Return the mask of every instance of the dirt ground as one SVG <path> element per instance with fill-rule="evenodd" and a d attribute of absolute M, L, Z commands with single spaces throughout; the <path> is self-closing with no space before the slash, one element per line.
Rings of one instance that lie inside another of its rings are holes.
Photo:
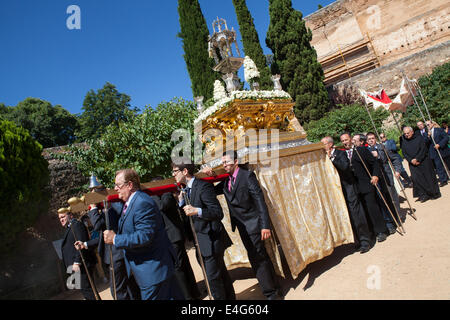
<path fill-rule="evenodd" d="M 430 200 L 424 203 L 414 201 L 411 187 L 405 190 L 411 206 L 415 209 L 416 220 L 408 214 L 403 226 L 407 234 L 397 233 L 388 237 L 386 241 L 376 244 L 369 252 L 362 254 L 355 252 L 353 244 L 337 247 L 332 254 L 307 266 L 295 280 L 290 277 L 280 280 L 281 287 L 286 300 L 326 300 L 330 299 L 347 300 L 361 299 L 416 300 L 450 300 L 450 185 L 441 188 L 442 197 L 436 200 Z M 231 276 L 238 300 L 256 300 L 264 298 L 250 268 L 240 268 L 229 271 Z M 193 248 L 188 253 L 200 289 L 205 290 L 201 269 L 195 259 Z M 83 299 L 78 292 L 68 291 L 54 299 Z M 103 283 L 100 287 L 102 300 L 112 300 L 109 288 Z M 403 201 L 401 205 L 402 211 L 409 207 L 407 201 Z"/>

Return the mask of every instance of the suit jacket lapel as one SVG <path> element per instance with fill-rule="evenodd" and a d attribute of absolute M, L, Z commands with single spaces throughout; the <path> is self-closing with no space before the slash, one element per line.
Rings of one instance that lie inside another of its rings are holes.
<path fill-rule="evenodd" d="M 131 200 L 126 210 L 126 212 L 124 216 L 122 212 L 123 210 L 123 205 L 122 208 L 121 213 L 121 217 L 119 221 L 119 231 L 121 232 L 125 221 L 130 215 L 130 213 L 134 203 L 135 203 L 136 199 L 139 195 L 138 192 L 141 192 L 138 190 Z"/>
<path fill-rule="evenodd" d="M 70 228 L 66 228 L 63 239 L 62 246 L 63 246 L 67 239 L 68 234 L 69 236 Z"/>
<path fill-rule="evenodd" d="M 229 192 L 229 185 L 231 177 L 231 175 L 229 176 L 225 182 L 224 188 L 225 188 L 224 192 L 230 199 L 230 201 L 233 200 L 236 194 L 236 191 L 239 184 L 243 177 L 243 173 L 242 169 L 239 169 L 239 171 L 236 177 L 233 188 Z"/>
<path fill-rule="evenodd" d="M 191 204 L 194 203 L 194 199 L 196 199 L 195 196 L 196 198 L 198 186 L 197 185 L 198 183 L 197 178 L 196 178 L 193 183 L 192 186 L 190 193 L 190 200 Z"/>

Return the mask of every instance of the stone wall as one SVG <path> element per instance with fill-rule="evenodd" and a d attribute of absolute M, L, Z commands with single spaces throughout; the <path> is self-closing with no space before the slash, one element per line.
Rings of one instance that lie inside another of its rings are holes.
<path fill-rule="evenodd" d="M 426 74 L 430 74 L 435 67 L 441 65 L 450 61 L 450 41 L 443 43 L 423 51 L 401 59 L 395 62 L 342 81 L 333 85 L 328 88 L 330 95 L 336 104 L 345 102 L 338 100 L 346 98 L 350 101 L 344 101 L 347 103 L 360 99 L 358 88 L 368 91 L 378 91 L 380 84 L 389 96 L 394 97 L 398 93 L 402 79 L 402 71 L 406 74 L 409 79 L 417 79 Z"/>
<path fill-rule="evenodd" d="M 351 103 L 359 99 L 358 87 L 367 91 L 378 91 L 380 84 L 391 97 L 397 95 L 402 78 L 402 71 L 411 79 L 417 79 L 432 72 L 434 68 L 449 61 L 450 53 L 449 47 L 450 39 L 450 2 L 442 0 L 338 0 L 304 18 L 306 24 L 311 30 L 313 35 L 311 43 L 316 50 L 325 72 L 327 88 L 334 103 Z M 350 68 L 362 63 L 361 59 L 372 59 L 376 57 L 377 63 L 372 65 L 362 72 L 348 72 Z M 371 52 L 363 55 L 346 54 L 364 43 Z M 346 61 L 342 61 L 341 53 Z M 334 67 L 340 63 L 340 68 Z"/>
<path fill-rule="evenodd" d="M 71 164 L 65 161 L 56 159 L 52 156 L 52 152 L 57 153 L 65 151 L 63 146 L 58 148 L 44 149 L 43 156 L 49 162 L 50 181 L 47 188 L 51 195 L 48 212 L 42 212 L 33 226 L 29 228 L 20 236 L 16 250 L 0 258 L 0 299 L 45 299 L 55 295 L 65 290 L 65 271 L 62 263 L 58 258 L 51 242 L 61 238 L 64 231 L 59 222 L 57 215 L 57 210 L 62 207 L 69 207 L 67 200 L 74 196 L 80 196 L 82 192 L 81 187 L 88 183 L 89 178 L 84 176 Z"/>
<path fill-rule="evenodd" d="M 313 34 L 311 43 L 316 50 L 319 60 L 357 42 L 369 37 L 382 66 L 393 62 L 397 60 L 450 40 L 450 2 L 442 0 L 338 0 L 304 18 L 306 24 L 311 30 Z"/>

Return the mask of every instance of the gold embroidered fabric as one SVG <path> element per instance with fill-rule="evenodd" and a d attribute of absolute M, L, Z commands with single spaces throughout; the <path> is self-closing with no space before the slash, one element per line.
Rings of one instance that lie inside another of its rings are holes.
<path fill-rule="evenodd" d="M 308 264 L 331 254 L 336 246 L 354 242 L 353 234 L 346 205 L 337 171 L 323 150 L 303 152 L 279 158 L 279 167 L 273 169 L 256 165 L 251 166 L 257 176 L 264 193 L 274 231 L 287 261 L 292 277 L 296 278 L 299 274 Z M 232 246 L 226 251 L 225 258 L 226 265 L 230 268 L 237 266 L 249 266 L 247 255 L 237 231 L 232 233 L 226 201 L 221 195 L 220 201 L 225 213 L 224 224 L 233 242 Z M 280 255 L 277 245 L 272 237 L 270 241 L 266 241 L 266 246 L 277 273 L 283 276 Z"/>
<path fill-rule="evenodd" d="M 224 224 L 225 228 L 233 243 L 225 252 L 224 257 L 224 261 L 228 270 L 240 267 L 251 267 L 246 250 L 242 242 L 237 227 L 233 233 L 232 230 L 228 207 L 224 195 L 219 195 L 218 199 L 223 209 L 224 215 L 222 222 Z M 281 266 L 281 257 L 276 243 L 273 237 L 266 240 L 265 241 L 266 250 L 273 263 L 276 274 L 285 277 Z"/>

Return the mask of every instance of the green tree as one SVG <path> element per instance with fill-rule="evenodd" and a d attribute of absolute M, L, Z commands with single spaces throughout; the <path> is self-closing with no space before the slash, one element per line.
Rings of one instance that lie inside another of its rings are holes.
<path fill-rule="evenodd" d="M 266 90 L 273 90 L 273 85 L 269 68 L 267 65 L 266 58 L 261 47 L 258 34 L 255 27 L 251 14 L 247 7 L 245 0 L 233 0 L 234 5 L 239 25 L 239 29 L 241 34 L 245 55 L 250 57 L 255 63 L 260 73 L 260 79 L 256 81 L 259 83 L 261 89 Z"/>
<path fill-rule="evenodd" d="M 19 102 L 16 107 L 2 107 L 3 111 L 0 110 L 4 119 L 9 120 L 22 127 L 28 130 L 33 138 L 37 140 L 44 148 L 69 144 L 75 140 L 75 133 L 78 123 L 77 118 L 60 105 L 52 106 L 50 102 L 36 98 L 27 98 L 23 101 Z"/>
<path fill-rule="evenodd" d="M 82 108 L 83 112 L 79 118 L 80 128 L 76 132 L 77 137 L 82 141 L 89 139 L 96 139 L 100 137 L 108 125 L 112 124 L 117 126 L 121 121 L 129 121 L 134 117 L 138 110 L 137 108 L 132 108 L 129 103 L 131 99 L 127 94 L 120 93 L 113 84 L 107 82 L 103 87 L 96 92 L 94 90 L 90 90 L 85 97 Z"/>
<path fill-rule="evenodd" d="M 49 179 L 48 164 L 41 154 L 42 150 L 42 146 L 34 140 L 26 129 L 17 126 L 12 122 L 4 120 L 0 120 L 0 200 L 2 204 L 0 208 L 0 252 L 5 251 L 7 248 L 12 249 L 12 245 L 16 242 L 17 235 L 33 224 L 40 213 L 47 211 L 49 196 L 45 189 Z"/>
<path fill-rule="evenodd" d="M 273 53 L 272 74 L 280 74 L 282 87 L 292 96 L 296 103 L 294 111 L 299 121 L 303 123 L 321 118 L 325 112 L 329 110 L 330 104 L 329 98 L 323 82 L 324 77 L 322 68 L 317 59 L 316 51 L 311 47 L 310 42 L 312 38 L 311 30 L 307 28 L 302 17 L 302 13 L 293 9 L 291 0 L 269 0 L 270 25 L 267 34 L 266 43 Z"/>
<path fill-rule="evenodd" d="M 177 35 L 182 39 L 184 54 L 184 58 L 190 78 L 192 92 L 194 97 L 199 96 L 203 96 L 205 102 L 213 97 L 214 82 L 220 75 L 212 70 L 214 66 L 214 60 L 209 58 L 208 49 L 208 43 L 209 31 L 198 0 L 178 0 L 178 9 L 180 26 L 181 32 Z"/>
<path fill-rule="evenodd" d="M 134 168 L 140 176 L 142 182 L 147 182 L 154 175 L 170 176 L 171 170 L 171 152 L 176 143 L 171 141 L 172 132 L 177 129 L 187 129 L 193 135 L 193 122 L 197 114 L 196 105 L 192 102 L 177 98 L 167 102 L 162 102 L 154 109 L 147 107 L 142 113 L 128 122 L 122 122 L 118 126 L 110 125 L 100 139 L 89 140 L 86 146 L 71 146 L 67 154 L 58 156 L 70 162 L 75 163 L 77 167 L 84 175 L 88 175 L 92 172 L 106 185 L 112 185 L 117 170 L 125 168 Z"/>
<path fill-rule="evenodd" d="M 365 106 L 358 104 L 353 104 L 346 106 L 338 105 L 338 109 L 333 110 L 327 113 L 319 120 L 315 120 L 310 122 L 307 130 L 308 140 L 315 142 L 320 141 L 325 136 L 331 136 L 337 144 L 339 141 L 340 134 L 347 132 L 351 134 L 361 133 L 374 132 L 373 125 L 366 110 Z M 377 130 L 380 131 L 382 127 L 382 122 L 389 117 L 389 112 L 382 108 L 378 108 L 377 110 L 369 109 Z"/>
<path fill-rule="evenodd" d="M 446 63 L 433 69 L 431 74 L 420 77 L 418 81 L 425 101 L 431 117 L 433 121 L 437 122 L 440 126 L 444 122 L 450 123 L 450 63 Z M 419 110 L 415 104 L 407 107 L 407 110 L 403 117 L 403 123 L 414 128 L 417 122 L 423 120 Z M 416 99 L 424 115 L 426 120 L 429 120 L 428 114 L 418 92 Z"/>
<path fill-rule="evenodd" d="M 2 103 L 0 103 L 0 119 L 4 119 L 5 115 L 9 112 L 9 109 Z"/>

